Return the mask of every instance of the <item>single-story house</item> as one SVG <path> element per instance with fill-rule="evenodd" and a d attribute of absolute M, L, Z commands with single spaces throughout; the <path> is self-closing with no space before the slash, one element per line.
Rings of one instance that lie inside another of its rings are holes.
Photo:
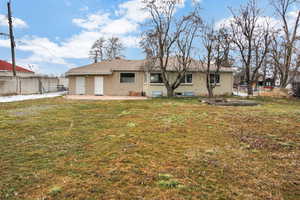
<path fill-rule="evenodd" d="M 167 96 L 167 91 L 162 81 L 161 73 L 157 67 L 149 68 L 147 64 L 147 60 L 127 60 L 119 58 L 109 61 L 105 61 L 71 69 L 66 74 L 69 80 L 69 95 L 95 95 L 118 96 L 127 96 L 133 94 L 143 94 L 150 97 L 157 96 Z M 193 61 L 182 83 L 175 91 L 175 95 L 190 96 L 208 95 L 206 87 L 206 71 L 205 67 L 198 67 L 203 66 L 200 61 L 193 60 Z M 233 70 L 229 67 L 222 67 L 218 74 L 212 73 L 211 76 L 211 81 L 216 81 L 217 85 L 214 91 L 215 95 L 221 95 L 232 94 L 233 90 Z M 176 58 L 172 58 L 169 63 L 168 69 L 170 79 L 176 76 Z M 214 65 L 211 69 L 215 69 Z"/>
<path fill-rule="evenodd" d="M 7 77 L 13 76 L 13 68 L 12 64 L 7 62 L 3 60 L 0 60 L 0 76 Z M 17 76 L 21 77 L 25 77 L 32 76 L 35 74 L 33 71 L 26 69 L 20 66 L 16 66 L 16 72 Z"/>

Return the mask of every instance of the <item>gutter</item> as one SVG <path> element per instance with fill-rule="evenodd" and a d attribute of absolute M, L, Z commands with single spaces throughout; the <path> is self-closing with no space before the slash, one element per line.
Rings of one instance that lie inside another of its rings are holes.
<path fill-rule="evenodd" d="M 76 72 L 78 73 L 74 72 L 72 73 L 71 71 L 70 73 L 66 73 L 65 75 L 66 77 L 71 76 L 87 75 L 112 75 L 112 72 L 97 72 L 99 73 L 91 72 Z"/>

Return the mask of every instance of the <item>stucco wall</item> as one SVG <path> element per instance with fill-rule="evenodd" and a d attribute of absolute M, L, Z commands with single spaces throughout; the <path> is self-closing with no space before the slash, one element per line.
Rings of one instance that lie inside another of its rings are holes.
<path fill-rule="evenodd" d="M 142 72 L 135 72 L 135 82 L 133 83 L 120 83 L 120 73 L 122 72 L 115 72 L 111 75 L 105 75 L 103 76 L 104 80 L 104 95 L 111 96 L 128 96 L 130 91 L 138 92 L 142 92 L 143 91 L 143 87 L 144 73 Z M 94 82 L 95 76 L 84 76 L 85 78 L 85 94 L 88 95 L 94 95 Z M 77 76 L 69 76 L 69 94 L 71 95 L 75 95 L 76 93 L 76 77 L 79 77 Z"/>
<path fill-rule="evenodd" d="M 95 94 L 94 87 L 94 76 L 87 76 L 85 79 L 85 91 L 87 95 L 93 95 Z"/>
<path fill-rule="evenodd" d="M 16 74 L 17 72 L 17 76 L 21 77 L 25 77 L 34 76 L 34 72 L 18 72 L 17 70 Z M 0 76 L 11 76 L 11 77 L 13 76 L 13 72 L 11 71 L 0 71 Z"/>
<path fill-rule="evenodd" d="M 183 84 L 178 88 L 174 91 L 177 92 L 193 92 L 197 96 L 203 96 L 208 94 L 206 87 L 206 74 L 204 73 L 193 73 L 193 83 L 191 84 Z M 215 95 L 219 95 L 232 94 L 233 90 L 233 74 L 231 73 L 221 73 L 220 76 L 220 84 L 214 89 L 214 93 Z M 144 84 L 145 91 L 147 96 L 152 96 L 152 92 L 155 91 L 162 91 L 164 96 L 168 95 L 167 94 L 167 90 L 163 84 L 150 84 L 149 82 L 149 78 L 148 79 L 147 78 L 148 82 Z M 174 79 L 176 75 L 177 74 L 170 74 L 171 78 Z M 149 77 L 149 73 L 148 76 Z"/>
<path fill-rule="evenodd" d="M 18 84 L 18 82 L 16 78 L 12 77 L 0 77 L 0 95 L 10 95 L 17 94 Z"/>
<path fill-rule="evenodd" d="M 35 94 L 43 92 L 57 92 L 58 78 L 52 77 L 0 77 L 0 95 L 22 94 Z"/>
<path fill-rule="evenodd" d="M 85 94 L 88 95 L 94 95 L 94 76 L 82 76 L 85 77 Z M 69 94 L 72 95 L 76 95 L 76 78 L 80 76 L 70 76 L 68 77 L 69 85 Z"/>
<path fill-rule="evenodd" d="M 69 87 L 69 94 L 71 95 L 75 95 L 76 93 L 76 76 L 70 76 L 68 77 Z"/>
<path fill-rule="evenodd" d="M 167 91 L 163 84 L 156 84 L 144 83 L 144 72 L 135 72 L 135 83 L 120 83 L 120 72 L 115 72 L 111 75 L 104 75 L 104 95 L 111 96 L 128 96 L 130 91 L 137 92 L 145 92 L 147 96 L 152 96 L 152 91 L 163 91 L 163 95 L 165 96 L 167 95 Z M 206 87 L 206 73 L 193 73 L 193 84 L 183 84 L 174 91 L 177 92 L 194 92 L 195 95 L 200 96 L 208 94 Z M 232 94 L 233 90 L 233 73 L 220 73 L 220 83 L 214 90 L 214 95 L 219 95 Z M 85 76 L 85 89 L 86 95 L 94 95 L 94 76 Z M 76 76 L 69 76 L 69 94 L 74 95 L 76 94 Z M 149 73 L 147 79 L 149 83 Z M 174 78 L 175 74 L 170 75 Z"/>
<path fill-rule="evenodd" d="M 114 72 L 113 75 L 104 77 L 104 93 L 105 95 L 118 96 L 128 96 L 130 91 L 137 92 L 143 92 L 143 88 L 144 74 L 143 72 L 135 72 L 135 82 L 133 83 L 120 83 L 120 73 L 122 72 Z"/>
<path fill-rule="evenodd" d="M 58 78 L 59 80 L 59 85 L 62 85 L 67 88 L 69 87 L 68 84 L 69 86 L 68 79 L 64 77 L 60 77 Z"/>

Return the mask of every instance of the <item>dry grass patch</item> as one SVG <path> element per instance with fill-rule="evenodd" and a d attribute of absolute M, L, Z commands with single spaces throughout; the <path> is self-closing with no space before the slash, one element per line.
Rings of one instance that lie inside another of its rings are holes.
<path fill-rule="evenodd" d="M 156 99 L 145 101 L 69 101 L 62 98 L 57 98 L 13 103 L 0 104 L 0 199 L 8 200 L 23 199 L 168 199 L 289 199 L 299 199 L 300 195 L 299 145 L 300 141 L 300 102 L 295 100 L 260 98 L 255 99 L 262 105 L 255 107 L 216 107 L 199 103 L 197 99 Z"/>

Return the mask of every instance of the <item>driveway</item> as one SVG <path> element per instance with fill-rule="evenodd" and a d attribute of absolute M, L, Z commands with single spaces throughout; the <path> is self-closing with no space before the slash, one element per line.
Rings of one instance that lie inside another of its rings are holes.
<path fill-rule="evenodd" d="M 70 100 L 146 100 L 149 98 L 145 97 L 128 96 L 101 96 L 79 95 L 68 95 L 63 97 Z"/>

